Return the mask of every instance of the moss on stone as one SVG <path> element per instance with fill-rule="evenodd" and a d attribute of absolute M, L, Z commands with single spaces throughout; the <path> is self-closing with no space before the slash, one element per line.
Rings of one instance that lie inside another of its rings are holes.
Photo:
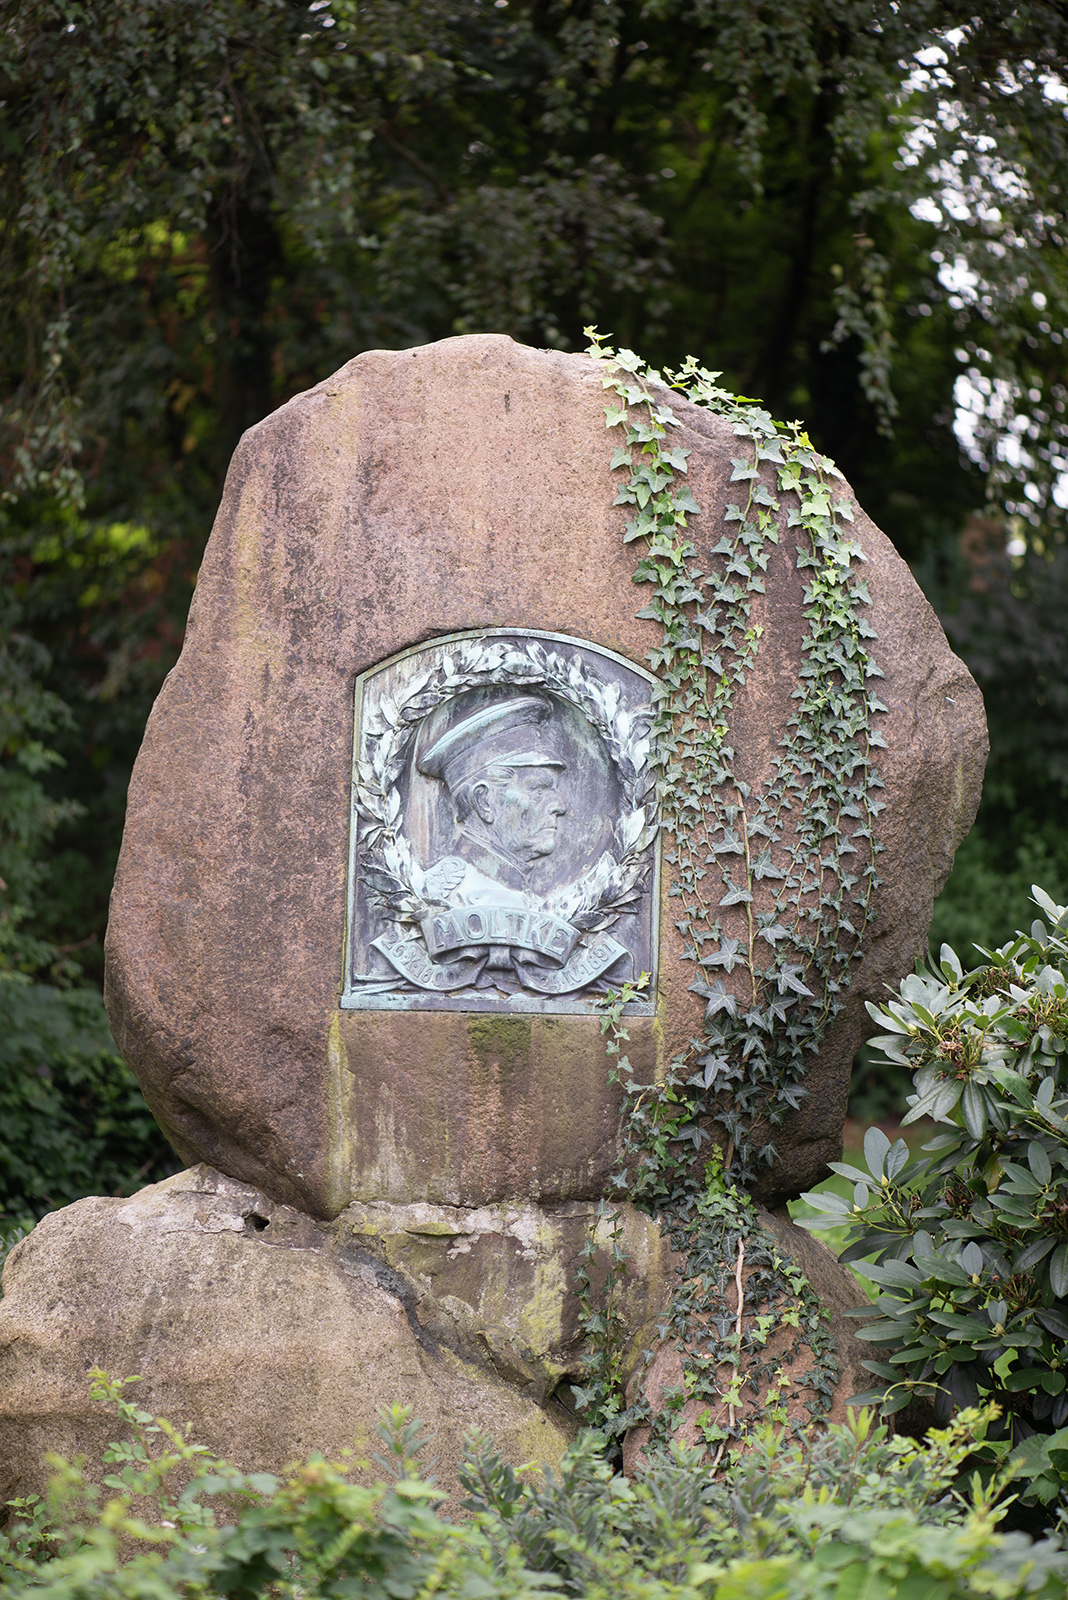
<path fill-rule="evenodd" d="M 530 1068 L 531 1050 L 531 1020 L 529 1016 L 520 1017 L 486 1013 L 469 1014 L 467 1021 L 467 1030 L 473 1056 L 487 1076 L 504 1076 Z"/>

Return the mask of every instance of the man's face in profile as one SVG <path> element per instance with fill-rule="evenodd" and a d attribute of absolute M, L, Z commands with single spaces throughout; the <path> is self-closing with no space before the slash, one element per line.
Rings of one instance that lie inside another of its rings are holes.
<path fill-rule="evenodd" d="M 480 784 L 475 796 L 475 807 L 490 836 L 504 852 L 522 862 L 529 864 L 552 853 L 556 843 L 558 820 L 567 811 L 559 792 L 556 770 L 549 767 L 532 767 L 515 770 L 506 783 L 498 785 Z"/>

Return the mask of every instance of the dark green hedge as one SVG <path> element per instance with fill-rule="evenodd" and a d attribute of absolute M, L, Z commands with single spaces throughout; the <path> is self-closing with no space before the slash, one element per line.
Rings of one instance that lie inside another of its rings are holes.
<path fill-rule="evenodd" d="M 155 1123 L 133 1077 L 114 1047 L 99 992 L 88 989 L 61 990 L 0 972 L 0 1230 L 92 1194 L 125 1195 L 178 1169 L 180 1164 Z"/>

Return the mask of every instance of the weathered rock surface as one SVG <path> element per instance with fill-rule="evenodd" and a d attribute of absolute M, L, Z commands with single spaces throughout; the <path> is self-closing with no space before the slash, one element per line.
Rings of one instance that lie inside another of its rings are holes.
<path fill-rule="evenodd" d="M 627 1330 L 621 1369 L 656 1407 L 682 1377 L 679 1352 L 657 1338 L 683 1265 L 652 1220 L 625 1203 L 599 1217 L 595 1203 L 514 1204 L 468 1209 L 428 1205 L 354 1204 L 332 1223 L 320 1222 L 201 1165 L 123 1200 L 94 1197 L 47 1216 L 6 1261 L 0 1305 L 0 1502 L 44 1488 L 46 1451 L 87 1457 L 91 1474 L 122 1424 L 89 1398 L 90 1370 L 143 1377 L 134 1394 L 139 1406 L 173 1420 L 191 1438 L 248 1470 L 278 1470 L 310 1453 L 372 1455 L 380 1405 L 408 1404 L 431 1432 L 441 1485 L 454 1490 L 464 1435 L 474 1428 L 490 1434 L 507 1460 L 555 1466 L 579 1427 L 569 1385 L 587 1380 L 586 1353 L 579 1328 L 576 1277 L 590 1229 L 599 1247 L 587 1267 L 598 1304 L 609 1260 L 610 1231 L 627 1261 L 614 1301 Z M 787 1256 L 799 1264 L 828 1309 L 841 1372 L 835 1416 L 864 1380 L 859 1364 L 865 1353 L 840 1312 L 863 1299 L 850 1272 L 787 1218 L 760 1213 Z M 769 1353 L 782 1355 L 796 1382 L 790 1403 L 802 1416 L 812 1352 L 786 1331 L 773 1335 Z M 636 1429 L 626 1443 L 628 1467 L 638 1465 L 646 1432 Z M 765 1395 L 746 1391 L 739 1415 L 761 1413 Z M 680 1437 L 697 1438 L 695 1406 L 680 1417 Z"/>
<path fill-rule="evenodd" d="M 108 1006 L 116 1038 L 175 1148 L 322 1218 L 359 1200 L 483 1207 L 524 1195 L 547 1205 L 600 1195 L 612 1169 L 618 1095 L 608 1084 L 597 1017 L 340 1010 L 354 677 L 414 642 L 470 628 L 527 626 L 588 640 L 641 664 L 657 638 L 655 624 L 638 620 L 632 549 L 623 545 L 599 377 L 586 357 L 535 351 L 487 334 L 400 352 L 368 352 L 249 431 L 236 453 L 200 575 L 184 650 L 153 711 L 135 771 L 108 933 Z M 865 962 L 807 1080 L 810 1093 L 776 1137 L 780 1160 L 762 1189 L 769 1204 L 808 1187 L 839 1151 L 850 1065 L 864 1024 L 863 1004 L 908 970 L 924 942 L 933 901 L 976 809 L 986 745 L 980 696 L 904 564 L 870 521 L 858 512 L 885 701 L 879 914 Z M 768 566 L 760 662 L 736 702 L 733 737 L 741 772 L 759 781 L 790 712 L 803 628 L 802 574 L 787 535 Z M 657 1015 L 631 1019 L 629 1058 L 644 1075 L 699 1030 L 701 1013 L 667 908 L 665 873 Z M 698 546 L 718 542 L 736 442 L 725 423 L 674 400 L 701 517 L 690 524 Z"/>
<path fill-rule="evenodd" d="M 689 1447 L 707 1441 L 706 1428 L 727 1428 L 737 1422 L 784 1421 L 810 1425 L 814 1415 L 832 1423 L 846 1421 L 848 1399 L 871 1386 L 872 1379 L 862 1364 L 875 1352 L 855 1335 L 858 1324 L 845 1314 L 868 1303 L 855 1278 L 827 1247 L 793 1222 L 784 1208 L 774 1213 L 757 1207 L 759 1228 L 772 1236 L 785 1262 L 800 1268 L 810 1287 L 827 1312 L 826 1331 L 832 1338 L 837 1378 L 830 1407 L 811 1382 L 816 1363 L 811 1342 L 782 1318 L 771 1330 L 759 1357 L 771 1371 L 771 1377 L 757 1377 L 755 1362 L 742 1367 L 747 1376 L 740 1388 L 740 1401 L 732 1410 L 727 1400 L 734 1368 L 726 1363 L 720 1373 L 721 1393 L 717 1403 L 700 1397 L 686 1400 L 675 1413 L 671 1437 Z M 671 1397 L 684 1391 L 683 1352 L 673 1338 L 652 1341 L 652 1360 L 641 1362 L 639 1341 L 632 1343 L 628 1368 L 628 1403 L 644 1398 L 655 1415 L 671 1405 Z M 649 1302 L 668 1304 L 673 1277 L 684 1265 L 665 1248 L 656 1262 L 657 1278 L 647 1286 Z M 649 1439 L 649 1428 L 644 1425 L 631 1429 L 624 1442 L 624 1467 L 629 1474 L 640 1468 Z M 742 1262 L 742 1331 L 750 1334 L 766 1305 L 759 1297 L 755 1309 L 749 1282 L 753 1271 Z M 731 1283 L 716 1316 L 737 1319 L 739 1304 L 736 1283 Z"/>
<path fill-rule="evenodd" d="M 525 1396 L 543 1404 L 562 1385 L 585 1380 L 586 1371 L 577 1292 L 577 1274 L 590 1233 L 599 1248 L 589 1267 L 592 1291 L 599 1296 L 608 1267 L 610 1234 L 626 1258 L 625 1280 L 616 1292 L 616 1303 L 628 1331 L 627 1361 L 654 1341 L 656 1320 L 663 1316 L 678 1263 L 653 1220 L 626 1204 L 614 1209 L 615 1223 L 599 1215 L 594 1202 L 566 1202 L 542 1207 L 529 1202 L 470 1209 L 434 1206 L 418 1201 L 408 1206 L 355 1203 L 338 1217 L 330 1230 L 341 1243 L 349 1242 L 385 1266 L 404 1287 L 425 1333 L 504 1378 Z"/>
<path fill-rule="evenodd" d="M 91 1198 L 47 1216 L 12 1253 L 5 1266 L 0 1314 L 0 1501 L 41 1490 L 47 1477 L 44 1452 L 88 1456 L 90 1470 L 122 1424 L 89 1398 L 89 1372 L 97 1366 L 117 1377 L 142 1375 L 134 1397 L 143 1408 L 172 1419 L 189 1437 L 248 1470 L 276 1471 L 316 1450 L 334 1458 L 346 1447 L 370 1456 L 377 1447 L 378 1406 L 408 1404 L 433 1434 L 441 1485 L 453 1489 L 465 1433 L 486 1430 L 512 1462 L 556 1463 L 576 1429 L 570 1416 L 552 1400 L 544 1405 L 494 1375 L 488 1359 L 481 1368 L 458 1357 L 439 1336 L 449 1333 L 448 1317 L 439 1318 L 437 1337 L 420 1323 L 416 1296 L 405 1279 L 340 1235 L 253 1189 L 200 1167 L 145 1189 L 129 1200 Z"/>

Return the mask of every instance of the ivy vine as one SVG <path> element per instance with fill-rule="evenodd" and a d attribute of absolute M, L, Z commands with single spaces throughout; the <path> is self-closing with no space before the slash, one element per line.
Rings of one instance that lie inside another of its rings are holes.
<path fill-rule="evenodd" d="M 683 1354 L 683 1383 L 655 1416 L 641 1397 L 628 1406 L 623 1392 L 618 1288 L 626 1267 L 618 1248 L 611 1252 L 607 1284 L 593 1292 L 593 1242 L 578 1277 L 581 1307 L 591 1352 L 590 1379 L 577 1398 L 595 1422 L 615 1435 L 648 1421 L 654 1439 L 668 1436 L 686 1405 L 716 1460 L 744 1428 L 743 1397 L 760 1397 L 762 1415 L 786 1414 L 790 1382 L 801 1381 L 811 1417 L 827 1415 L 837 1369 L 825 1314 L 807 1281 L 759 1222 L 747 1190 L 776 1157 L 774 1131 L 803 1098 L 805 1072 L 839 1010 L 872 921 L 880 845 L 875 835 L 882 786 L 874 752 L 885 743 L 872 722 L 887 707 L 878 699 L 861 547 L 852 534 L 853 509 L 834 464 L 815 450 L 799 423 L 777 423 L 758 403 L 730 394 L 692 358 L 663 377 L 629 350 L 613 350 L 592 327 L 589 352 L 616 402 L 605 409 L 607 425 L 623 433 L 610 464 L 628 475 L 614 503 L 634 509 L 623 538 L 640 546 L 633 580 L 652 589 L 638 616 L 658 622 L 662 636 L 648 656 L 658 678 L 653 693 L 652 756 L 683 957 L 696 967 L 691 990 L 705 1000 L 703 1032 L 653 1086 L 636 1082 L 625 1053 L 625 1006 L 638 990 L 630 985 L 610 999 L 603 1022 L 613 1073 L 626 1095 L 616 1189 L 659 1220 L 686 1264 L 660 1337 L 674 1339 Z M 751 786 L 737 772 L 731 720 L 735 694 L 755 668 L 763 632 L 753 613 L 784 522 L 796 535 L 796 564 L 804 573 L 802 659 L 789 715 L 766 780 Z M 685 480 L 689 450 L 672 443 L 671 389 L 726 420 L 738 441 L 723 534 L 701 564 L 687 524 L 700 509 Z M 793 1344 L 769 1350 L 771 1330 L 794 1328 Z M 727 933 L 723 913 L 742 907 L 741 937 Z M 787 1375 L 807 1348 L 813 1368 L 794 1381 Z"/>

